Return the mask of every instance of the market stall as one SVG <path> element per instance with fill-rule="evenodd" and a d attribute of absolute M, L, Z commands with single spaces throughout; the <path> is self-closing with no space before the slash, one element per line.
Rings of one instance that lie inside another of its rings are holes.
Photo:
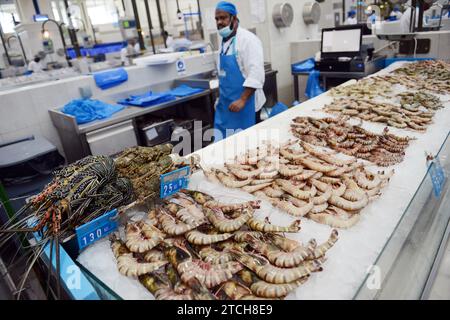
<path fill-rule="evenodd" d="M 39 222 L 33 230 L 53 241 L 65 240 L 64 249 L 70 252 L 69 243 L 78 240 L 78 247 L 71 254 L 82 268 L 83 274 L 99 297 L 113 299 L 226 298 L 253 299 L 266 298 L 309 299 L 396 298 L 420 298 L 432 276 L 431 263 L 419 265 L 413 249 L 407 247 L 408 236 L 426 234 L 418 255 L 427 249 L 426 256 L 436 264 L 439 260 L 439 245 L 446 240 L 450 212 L 444 211 L 448 193 L 443 170 L 448 171 L 448 161 L 450 110 L 448 78 L 449 66 L 440 62 L 418 64 L 397 63 L 360 82 L 352 82 L 308 101 L 251 128 L 198 151 L 183 159 L 171 156 L 171 145 L 125 150 L 115 161 L 107 157 L 88 157 L 57 173 L 54 182 L 30 203 L 39 209 L 34 213 Z M 163 188 L 166 175 L 184 176 L 193 170 L 188 186 L 183 179 L 175 192 Z M 402 272 L 420 275 L 420 281 L 407 296 L 408 281 L 402 280 L 397 265 L 403 265 Z M 118 209 L 120 219 L 112 218 L 119 231 L 111 234 L 113 227 L 95 225 L 103 212 L 112 210 L 105 218 L 113 217 Z M 52 261 L 53 249 L 40 241 L 41 253 Z M 22 228 L 27 233 L 27 219 L 5 227 Z M 158 202 L 160 187 L 167 198 Z M 57 197 L 58 201 L 45 210 L 44 206 Z M 53 264 L 58 275 L 61 267 L 57 260 Z M 394 286 L 398 288 L 390 293 L 384 289 Z M 199 193 L 178 190 L 186 187 Z M 404 265 L 408 255 L 412 266 Z"/>

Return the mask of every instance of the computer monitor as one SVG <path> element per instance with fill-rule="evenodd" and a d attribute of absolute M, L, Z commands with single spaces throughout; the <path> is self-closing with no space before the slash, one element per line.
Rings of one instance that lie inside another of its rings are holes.
<path fill-rule="evenodd" d="M 348 26 L 333 28 L 322 29 L 322 39 L 321 48 L 322 58 L 331 58 L 344 56 L 347 57 L 352 57 L 360 55 L 362 42 L 362 35 L 363 31 L 362 27 Z"/>

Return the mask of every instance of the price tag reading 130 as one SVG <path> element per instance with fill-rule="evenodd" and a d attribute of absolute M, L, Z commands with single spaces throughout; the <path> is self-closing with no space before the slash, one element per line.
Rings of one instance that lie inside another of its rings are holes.
<path fill-rule="evenodd" d="M 76 232 L 78 243 L 79 251 L 80 251 L 91 244 L 115 231 L 118 227 L 118 222 L 114 219 L 117 215 L 117 211 L 116 209 L 88 223 L 76 228 Z"/>
<path fill-rule="evenodd" d="M 190 168 L 191 167 L 187 166 L 163 175 L 161 175 L 160 180 L 161 181 L 160 188 L 160 198 L 162 199 L 172 195 L 183 189 L 187 188 L 189 181 L 190 172 Z"/>

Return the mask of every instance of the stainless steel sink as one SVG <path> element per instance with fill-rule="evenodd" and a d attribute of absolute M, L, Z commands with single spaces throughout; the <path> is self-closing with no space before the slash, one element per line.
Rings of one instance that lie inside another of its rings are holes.
<path fill-rule="evenodd" d="M 201 80 L 208 80 L 208 81 L 213 79 L 217 79 L 217 72 L 216 70 L 212 70 L 207 72 L 201 73 L 194 75 L 192 75 L 186 78 L 192 79 Z"/>
<path fill-rule="evenodd" d="M 217 71 L 215 70 L 211 70 L 213 71 L 210 71 L 193 75 L 177 80 L 177 82 L 181 84 L 185 84 L 189 85 L 193 87 L 198 87 L 208 89 L 214 89 L 211 85 L 211 81 L 214 80 L 218 80 L 217 75 Z"/>

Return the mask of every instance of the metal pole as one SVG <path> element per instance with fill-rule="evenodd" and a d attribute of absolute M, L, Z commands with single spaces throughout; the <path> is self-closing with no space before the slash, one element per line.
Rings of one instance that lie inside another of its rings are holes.
<path fill-rule="evenodd" d="M 92 19 L 91 21 L 90 17 L 88 17 L 90 22 L 91 27 L 93 35 L 94 44 L 97 45 L 97 41 L 95 28 L 93 24 L 92 23 Z"/>
<path fill-rule="evenodd" d="M 199 18 L 200 30 L 202 39 L 204 39 L 204 32 L 202 22 L 202 17 L 200 5 L 200 1 L 198 0 L 197 0 L 198 10 Z"/>
<path fill-rule="evenodd" d="M 149 29 L 149 34 L 150 36 L 153 53 L 156 54 L 156 50 L 154 41 L 153 32 L 153 26 L 150 12 L 149 5 L 149 0 L 144 0 L 145 6 L 147 18 Z"/>
<path fill-rule="evenodd" d="M 187 15 L 183 15 L 184 22 L 185 28 L 185 38 L 189 40 L 189 33 L 187 21 Z"/>
<path fill-rule="evenodd" d="M 33 0 L 33 4 L 35 11 L 35 12 L 38 16 L 40 14 L 40 10 L 38 2 L 38 0 Z"/>
<path fill-rule="evenodd" d="M 418 2 L 419 10 L 419 15 L 418 20 L 419 18 L 418 25 L 418 32 L 423 31 L 423 23 L 424 9 L 423 2 L 421 1 Z"/>
<path fill-rule="evenodd" d="M 157 9 L 158 13 L 159 23 L 160 23 L 161 35 L 163 36 L 164 44 L 165 48 L 167 48 L 167 40 L 165 36 L 165 32 L 164 25 L 162 17 L 161 9 L 160 0 L 156 0 Z"/>
<path fill-rule="evenodd" d="M 362 22 L 362 6 L 360 1 L 358 1 L 357 4 L 357 21 L 358 23 Z"/>
<path fill-rule="evenodd" d="M 5 41 L 3 30 L 1 24 L 0 25 L 0 36 L 5 53 L 7 60 L 9 65 L 11 65 L 11 59 L 8 52 Z"/>
<path fill-rule="evenodd" d="M 191 23 L 192 31 L 194 32 L 195 29 L 193 16 L 192 13 L 192 8 L 190 4 L 189 6 L 189 10 Z"/>
<path fill-rule="evenodd" d="M 139 15 L 137 8 L 136 0 L 131 0 L 133 11 L 136 23 L 136 27 L 138 32 L 138 39 L 141 50 L 145 50 L 145 45 L 144 40 L 142 35 L 142 31 L 140 22 Z"/>
<path fill-rule="evenodd" d="M 57 23 L 61 38 L 64 50 L 65 50 L 66 58 L 70 66 L 71 63 L 67 53 L 67 46 L 64 35 L 63 31 L 62 26 L 64 23 L 59 24 L 56 22 Z"/>
<path fill-rule="evenodd" d="M 91 30 L 92 34 L 93 35 L 94 45 L 97 45 L 97 41 L 95 31 L 94 25 L 93 27 L 92 22 L 86 9 L 84 3 L 81 3 L 81 9 L 83 13 L 83 18 L 86 19 L 86 23 L 86 24 L 90 25 Z M 85 24 L 85 23 L 82 19 L 83 23 L 83 25 L 85 29 L 86 33 L 88 32 L 87 27 Z"/>
<path fill-rule="evenodd" d="M 412 0 L 411 10 L 410 23 L 410 27 L 409 31 L 414 33 L 415 31 L 415 22 L 416 14 L 415 16 L 416 11 L 416 7 L 417 3 L 416 0 Z"/>
<path fill-rule="evenodd" d="M 346 5 L 345 0 L 342 0 L 343 5 L 342 10 L 343 15 L 342 18 L 342 22 L 345 23 L 346 15 Z"/>
<path fill-rule="evenodd" d="M 69 7 L 68 2 L 68 0 L 64 0 L 64 2 L 66 10 L 68 16 L 69 24 L 68 30 L 72 45 L 73 45 L 75 52 L 77 57 L 82 57 L 81 52 L 77 37 L 76 30 L 74 29 L 72 24 L 71 15 L 68 11 Z"/>

